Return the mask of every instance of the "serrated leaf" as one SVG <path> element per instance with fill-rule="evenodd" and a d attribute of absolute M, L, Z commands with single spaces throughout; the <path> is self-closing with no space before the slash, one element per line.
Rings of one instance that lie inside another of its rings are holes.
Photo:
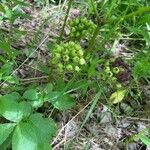
<path fill-rule="evenodd" d="M 55 108 L 62 110 L 66 110 L 72 108 L 75 104 L 75 103 L 74 99 L 67 95 L 61 95 L 63 96 L 59 96 L 56 100 L 57 101 L 53 101 L 52 103 Z"/>
<path fill-rule="evenodd" d="M 36 114 L 31 115 L 30 118 L 29 118 L 32 123 L 36 128 L 38 136 L 41 139 L 38 139 L 42 142 L 40 143 L 43 144 L 49 142 L 52 138 L 56 132 L 57 129 L 56 126 L 55 122 L 50 118 L 43 118 L 41 114 L 36 113 Z"/>
<path fill-rule="evenodd" d="M 13 130 L 16 124 L 14 123 L 6 123 L 4 124 L 0 124 L 0 145 L 7 139 Z"/>
<path fill-rule="evenodd" d="M 19 93 L 15 92 L 9 94 L 7 94 L 3 96 L 5 99 L 10 99 L 8 100 L 16 101 L 16 102 L 20 100 L 21 96 Z"/>
<path fill-rule="evenodd" d="M 31 124 L 27 122 L 28 123 L 20 123 L 16 128 L 13 134 L 12 141 L 12 150 L 37 150 L 38 148 L 38 137 L 37 137 L 35 128 L 31 125 L 33 124 Z"/>
<path fill-rule="evenodd" d="M 49 143 L 48 141 L 47 143 L 41 144 L 38 145 L 38 150 L 52 150 L 52 148 L 50 144 Z"/>
<path fill-rule="evenodd" d="M 120 90 L 118 91 L 113 93 L 110 98 L 110 101 L 114 104 L 118 103 L 122 101 L 126 93 L 126 90 Z"/>
<path fill-rule="evenodd" d="M 53 89 L 53 85 L 50 83 L 46 85 L 46 93 L 51 93 Z"/>
<path fill-rule="evenodd" d="M 0 99 L 0 114 L 5 118 L 8 120 L 12 121 L 13 122 L 18 122 L 22 120 L 24 118 L 28 117 L 28 116 L 31 112 L 31 106 L 30 104 L 26 102 L 18 103 L 12 100 L 8 99 L 4 98 L 6 97 L 1 96 Z"/>
<path fill-rule="evenodd" d="M 12 142 L 12 132 L 7 138 L 0 146 L 0 150 L 8 150 L 8 146 L 9 148 Z"/>
<path fill-rule="evenodd" d="M 55 91 L 53 92 L 49 92 L 49 93 L 45 95 L 44 100 L 44 101 L 48 101 L 51 102 L 56 101 L 56 100 L 59 96 L 61 93 L 62 92 Z"/>
<path fill-rule="evenodd" d="M 30 115 L 32 111 L 32 107 L 31 107 L 30 103 L 24 101 L 19 103 L 19 107 L 23 115 L 22 114 L 22 118 L 26 118 Z"/>
<path fill-rule="evenodd" d="M 51 148 L 49 142 L 53 135 L 56 131 L 56 127 L 54 122 L 50 118 L 46 118 L 46 119 L 41 116 L 43 115 L 38 114 L 34 114 L 32 115 L 31 115 L 27 122 L 21 122 L 16 128 L 13 135 L 12 142 L 12 150 L 50 150 Z"/>
<path fill-rule="evenodd" d="M 38 94 L 36 90 L 37 89 L 29 89 L 26 91 L 25 92 L 23 95 L 23 98 L 30 100 L 37 100 L 38 98 Z"/>
<path fill-rule="evenodd" d="M 33 108 L 37 108 L 36 109 L 42 106 L 44 102 L 40 100 L 34 100 L 29 102 Z"/>

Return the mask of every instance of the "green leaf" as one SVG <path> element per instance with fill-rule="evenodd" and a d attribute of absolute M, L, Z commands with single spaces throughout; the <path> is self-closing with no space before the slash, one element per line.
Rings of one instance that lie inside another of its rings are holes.
<path fill-rule="evenodd" d="M 7 138 L 0 146 L 0 150 L 8 150 L 8 146 L 9 148 L 12 142 L 12 137 L 13 131 Z"/>
<path fill-rule="evenodd" d="M 25 91 L 24 95 L 23 93 L 23 98 L 30 100 L 34 100 L 38 99 L 38 94 L 36 90 L 37 89 L 27 89 L 29 90 Z"/>
<path fill-rule="evenodd" d="M 21 17 L 19 18 L 27 19 L 31 20 L 33 17 L 28 14 L 20 13 L 21 12 L 16 12 L 16 14 L 15 12 L 11 18 L 12 23 L 13 22 L 18 18 Z"/>
<path fill-rule="evenodd" d="M 56 101 L 56 100 L 59 96 L 61 93 L 62 92 L 55 91 L 54 92 L 50 92 L 45 95 L 44 100 L 45 101 L 47 101 L 51 102 Z"/>
<path fill-rule="evenodd" d="M 50 83 L 46 85 L 46 93 L 51 93 L 53 89 L 53 85 Z"/>
<path fill-rule="evenodd" d="M 148 136 L 143 135 L 141 136 L 140 137 L 141 140 L 145 145 L 150 146 L 150 138 L 146 137 Z"/>
<path fill-rule="evenodd" d="M 113 93 L 110 98 L 110 101 L 114 104 L 118 103 L 122 101 L 126 93 L 126 90 L 120 90 L 118 91 Z"/>
<path fill-rule="evenodd" d="M 56 132 L 56 126 L 53 120 L 49 118 L 43 118 L 42 115 L 38 114 L 35 114 L 31 115 L 27 122 L 21 122 L 16 128 L 13 135 L 12 142 L 12 150 L 50 150 L 51 148 L 49 142 L 52 138 L 52 137 Z"/>
<path fill-rule="evenodd" d="M 47 142 L 43 144 L 39 144 L 38 146 L 38 150 L 52 150 L 52 148 L 50 144 L 48 143 L 50 142 Z"/>
<path fill-rule="evenodd" d="M 91 0 L 86 0 L 88 5 L 88 12 L 90 16 L 94 11 L 93 5 Z"/>
<path fill-rule="evenodd" d="M 8 99 L 16 102 L 20 100 L 21 96 L 19 93 L 15 92 L 9 94 L 7 94 L 3 96 L 5 99 Z"/>
<path fill-rule="evenodd" d="M 75 105 L 75 103 L 74 99 L 67 95 L 60 95 L 62 96 L 58 96 L 58 98 L 54 101 L 52 101 L 53 106 L 58 109 L 62 110 L 66 110 L 69 109 Z"/>
<path fill-rule="evenodd" d="M 42 94 L 38 93 L 36 89 L 29 89 L 26 91 L 25 92 L 23 95 L 23 98 L 28 99 L 30 104 L 31 104 L 33 108 L 37 108 L 42 106 L 44 101 L 43 96 Z"/>
<path fill-rule="evenodd" d="M 55 122 L 50 118 L 43 118 L 41 114 L 36 113 L 36 114 L 31 115 L 30 118 L 29 118 L 32 123 L 35 127 L 37 131 L 38 137 L 40 138 L 39 140 L 41 143 L 42 144 L 49 142 L 52 138 L 56 132 L 57 129 L 56 126 Z"/>
<path fill-rule="evenodd" d="M 5 99 L 4 97 L 0 97 L 0 114 L 5 118 L 8 120 L 16 122 L 20 121 L 22 118 L 22 113 L 19 109 L 18 104 L 10 99 Z"/>
<path fill-rule="evenodd" d="M 32 111 L 32 107 L 31 107 L 30 103 L 23 101 L 19 103 L 19 108 L 22 113 L 22 118 L 26 118 L 30 116 L 28 115 L 30 115 Z"/>
<path fill-rule="evenodd" d="M 36 109 L 42 106 L 44 102 L 41 100 L 34 100 L 29 102 L 33 108 L 37 108 Z"/>
<path fill-rule="evenodd" d="M 8 54 L 9 57 L 13 58 L 14 57 L 13 53 L 13 49 L 12 51 L 11 46 L 9 42 L 5 41 L 0 41 L 0 49 Z"/>
<path fill-rule="evenodd" d="M 11 76 L 7 76 L 3 77 L 3 80 L 13 84 L 19 84 L 19 80 L 15 77 Z"/>
<path fill-rule="evenodd" d="M 13 11 L 6 5 L 4 5 L 5 13 L 5 14 L 8 19 L 12 19 L 11 18 L 13 14 Z"/>
<path fill-rule="evenodd" d="M 0 69 L 0 73 L 2 73 L 2 75 L 6 76 L 10 75 L 11 71 L 12 73 L 13 68 L 13 64 L 11 63 L 7 63 L 3 65 Z"/>
<path fill-rule="evenodd" d="M 31 124 L 27 122 L 28 123 L 20 123 L 16 128 L 13 135 L 12 140 L 12 150 L 37 150 L 38 148 L 38 137 L 37 137 L 35 128 L 31 125 L 33 124 Z"/>
<path fill-rule="evenodd" d="M 16 124 L 14 123 L 6 123 L 4 124 L 0 124 L 0 145 L 6 140 L 13 130 Z"/>
<path fill-rule="evenodd" d="M 28 117 L 31 112 L 31 106 L 30 104 L 26 102 L 18 103 L 10 99 L 6 99 L 6 97 L 2 96 L 0 98 L 0 114 L 5 118 L 8 120 L 12 121 L 13 122 L 18 122 L 22 120 L 24 118 Z"/>

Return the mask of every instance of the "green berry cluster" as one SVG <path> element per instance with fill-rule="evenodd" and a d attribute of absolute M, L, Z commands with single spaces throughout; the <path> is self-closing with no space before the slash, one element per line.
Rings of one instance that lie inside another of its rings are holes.
<path fill-rule="evenodd" d="M 122 68 L 118 67 L 112 67 L 110 66 L 110 62 L 109 61 L 105 63 L 104 66 L 104 71 L 102 75 L 102 79 L 105 80 L 109 79 L 115 82 L 117 81 L 116 75 L 122 71 Z"/>
<path fill-rule="evenodd" d="M 63 43 L 59 45 L 57 45 L 52 54 L 53 54 L 52 62 L 51 63 L 56 66 L 57 70 L 60 72 L 62 72 L 66 70 L 72 72 L 74 71 L 79 72 L 81 68 L 81 66 L 85 64 L 86 62 L 83 55 L 84 55 L 84 53 L 80 45 L 75 43 L 76 42 L 70 42 L 66 43 Z"/>
<path fill-rule="evenodd" d="M 79 40 L 83 38 L 89 38 L 93 33 L 96 27 L 96 26 L 93 22 L 86 19 L 87 18 L 82 18 L 80 19 L 75 19 L 71 21 L 69 25 L 70 25 L 70 34 L 71 38 L 77 39 Z"/>

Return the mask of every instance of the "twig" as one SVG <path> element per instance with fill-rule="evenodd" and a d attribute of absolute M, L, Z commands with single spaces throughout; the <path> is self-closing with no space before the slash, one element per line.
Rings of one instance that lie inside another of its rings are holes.
<path fill-rule="evenodd" d="M 143 121 L 150 122 L 150 119 L 143 118 L 133 117 L 129 117 L 121 116 L 117 116 L 120 118 L 126 118 L 132 120 L 136 120 Z"/>
<path fill-rule="evenodd" d="M 42 77 L 37 77 L 24 79 L 20 79 L 20 81 L 24 82 L 27 81 L 36 80 L 43 79 L 47 79 L 49 77 L 47 76 L 40 76 Z"/>

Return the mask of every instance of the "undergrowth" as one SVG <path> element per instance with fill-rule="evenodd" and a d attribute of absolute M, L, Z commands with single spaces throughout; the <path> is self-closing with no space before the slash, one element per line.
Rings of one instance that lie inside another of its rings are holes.
<path fill-rule="evenodd" d="M 140 1 L 136 0 L 125 0 L 99 1 L 87 0 L 77 1 L 69 0 L 65 7 L 65 14 L 64 19 L 61 23 L 62 27 L 55 27 L 60 30 L 56 37 L 51 36 L 53 40 L 47 43 L 47 53 L 50 57 L 49 62 L 37 62 L 38 70 L 43 76 L 39 77 L 32 77 L 29 79 L 24 79 L 16 72 L 29 61 L 33 58 L 31 57 L 50 36 L 48 35 L 43 38 L 42 33 L 42 29 L 49 24 L 50 16 L 45 19 L 39 28 L 35 33 L 30 43 L 27 45 L 28 53 L 26 53 L 19 47 L 15 44 L 23 37 L 27 35 L 27 31 L 15 25 L 18 20 L 21 22 L 25 20 L 27 21 L 32 20 L 32 16 L 26 13 L 25 9 L 30 8 L 34 5 L 47 11 L 51 5 L 60 6 L 64 4 L 57 1 L 44 1 L 42 2 L 37 0 L 32 3 L 19 0 L 2 0 L 0 4 L 0 95 L 0 150 L 4 150 L 11 148 L 14 150 L 47 150 L 52 149 L 51 143 L 57 132 L 57 124 L 53 118 L 53 113 L 55 110 L 60 111 L 65 111 L 69 109 L 74 108 L 81 102 L 77 99 L 89 99 L 91 105 L 81 126 L 81 130 L 86 123 L 97 104 L 99 100 L 113 111 L 114 117 L 122 113 L 119 108 L 119 105 L 124 102 L 128 102 L 129 106 L 122 115 L 129 116 L 139 115 L 135 112 L 138 108 L 135 104 L 139 106 L 147 105 L 150 103 L 148 99 L 144 97 L 142 86 L 150 86 L 150 2 L 147 0 Z M 143 132 L 137 136 L 145 145 L 150 145 L 150 139 Z M 70 17 L 71 8 L 80 8 L 80 13 L 74 18 Z M 45 109 L 51 110 L 52 114 L 44 114 Z M 86 96 L 89 91 L 93 98 L 92 100 Z M 33 82 L 25 84 L 24 81 L 30 81 L 33 80 Z M 148 118 L 150 114 L 142 116 Z M 67 29 L 70 33 L 65 33 Z M 23 59 L 20 64 L 20 59 Z M 132 140 L 136 139 L 133 136 Z"/>

